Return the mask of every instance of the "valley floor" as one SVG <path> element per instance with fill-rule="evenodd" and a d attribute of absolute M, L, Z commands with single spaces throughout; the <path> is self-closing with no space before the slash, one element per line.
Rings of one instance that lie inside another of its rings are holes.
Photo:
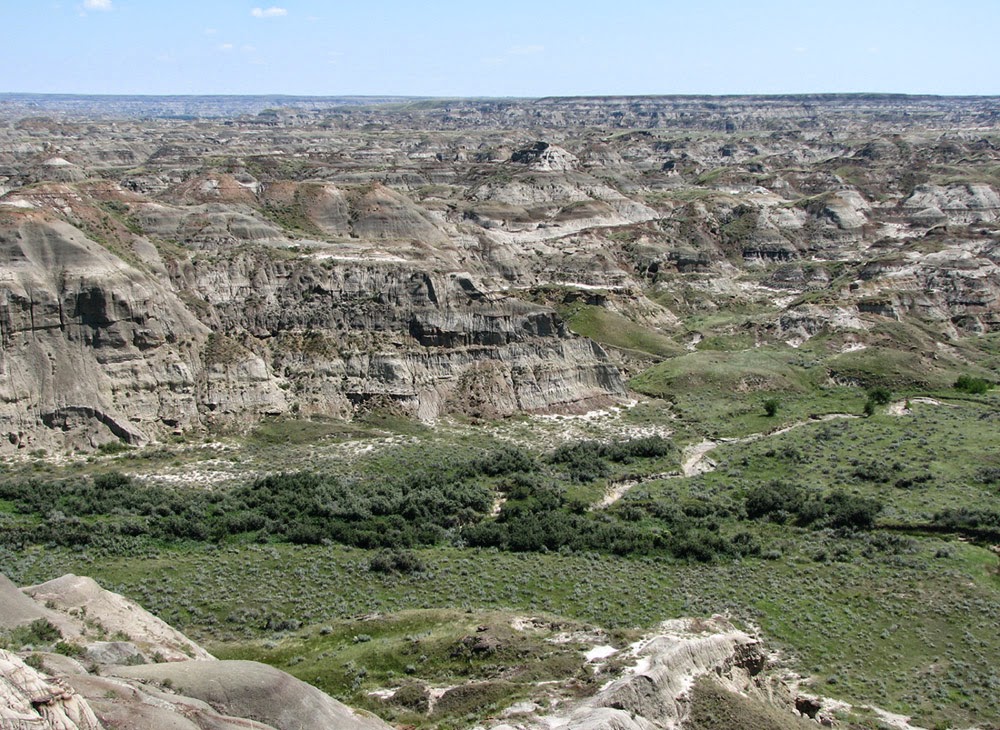
<path fill-rule="evenodd" d="M 582 519 L 677 535 L 683 528 L 725 543 L 716 554 L 678 553 L 674 543 L 629 551 L 463 546 L 457 531 L 443 542 L 396 551 L 334 544 L 300 545 L 254 537 L 216 541 L 144 539 L 119 546 L 109 542 L 74 547 L 38 546 L 3 551 L 3 569 L 22 584 L 69 572 L 91 575 L 179 627 L 221 657 L 261 659 L 309 681 L 350 705 L 364 707 L 385 718 L 437 727 L 459 727 L 458 715 L 420 715 L 378 694 L 406 682 L 433 689 L 471 682 L 496 683 L 495 693 L 462 707 L 460 714 L 488 718 L 511 702 L 545 696 L 546 682 L 576 679 L 583 653 L 605 644 L 620 650 L 668 618 L 721 615 L 764 636 L 788 666 L 811 681 L 810 691 L 911 716 L 921 726 L 988 724 L 1000 717 L 997 668 L 1000 591 L 995 513 L 998 406 L 995 394 L 970 398 L 944 392 L 891 400 L 867 418 L 837 411 L 801 420 L 799 405 L 786 401 L 760 433 L 698 437 L 663 404 L 647 400 L 587 417 L 525 418 L 483 424 L 443 423 L 432 429 L 390 420 L 356 426 L 369 434 L 301 432 L 294 442 L 270 443 L 274 427 L 249 442 L 175 445 L 157 454 L 128 453 L 82 461 L 74 468 L 97 473 L 120 470 L 137 476 L 140 484 L 177 486 L 170 474 L 208 474 L 195 488 L 224 491 L 267 470 L 280 451 L 283 465 L 340 475 L 390 473 L 441 462 L 442 454 L 500 454 L 492 449 L 516 448 L 534 460 L 522 466 L 590 507 Z M 551 455 L 579 443 L 629 443 L 670 432 L 690 435 L 672 455 L 605 462 L 605 470 L 592 480 L 573 479 Z M 793 512 L 798 489 L 819 496 L 837 490 L 878 502 L 874 523 L 858 529 L 805 521 Z M 527 619 L 577 632 L 568 652 L 551 653 L 509 629 Z M 481 626 L 505 648 L 501 655 L 465 655 L 455 649 Z M 517 466 L 505 478 L 475 477 L 508 495 L 501 509 L 535 509 L 507 483 L 523 472 Z M 23 477 L 58 479 L 66 467 L 33 465 Z M 761 485 L 771 485 L 789 503 L 761 508 Z M 19 512 L 9 494 L 4 509 L 9 523 Z M 754 545 L 743 554 L 725 546 Z M 403 554 L 410 567 L 391 562 Z"/>

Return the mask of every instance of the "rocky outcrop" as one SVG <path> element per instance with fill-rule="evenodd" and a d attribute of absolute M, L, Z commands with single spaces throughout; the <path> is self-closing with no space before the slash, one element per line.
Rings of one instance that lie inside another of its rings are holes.
<path fill-rule="evenodd" d="M 64 682 L 51 679 L 26 664 L 19 656 L 0 649 L 0 726 L 6 730 L 102 730 L 105 726 L 100 722 L 87 702 Z"/>
<path fill-rule="evenodd" d="M 167 260 L 153 253 L 151 260 L 129 263 L 83 231 L 83 209 L 93 210 L 95 204 L 79 195 L 68 207 L 80 227 L 52 216 L 52 209 L 16 208 L 0 224 L 0 248 L 7 274 L 1 284 L 0 332 L 4 345 L 0 355 L 0 430 L 3 448 L 92 448 L 111 440 L 140 445 L 178 429 L 248 426 L 261 417 L 290 411 L 349 417 L 360 407 L 386 397 L 408 412 L 430 420 L 451 409 L 504 415 L 516 412 L 582 408 L 625 395 L 621 377 L 598 346 L 571 336 L 551 310 L 491 292 L 466 274 L 423 272 L 415 263 L 365 256 L 333 258 L 324 247 L 290 256 L 255 247 L 213 259 Z M 399 195 L 376 189 L 357 200 L 369 212 L 351 225 L 377 240 L 407 234 L 433 244 L 427 216 L 415 218 L 415 228 L 394 215 L 394 228 L 373 223 Z M 230 213 L 205 211 L 207 225 L 183 243 L 219 252 L 234 235 L 246 244 L 259 236 L 248 227 L 240 234 Z M 137 207 L 153 231 L 176 238 L 186 224 L 168 208 Z M 486 368 L 495 373 L 495 398 L 471 390 Z M 298 340 L 301 350 L 283 348 Z M 212 215 L 228 216 L 211 224 Z M 481 405 L 469 407 L 466 396 Z"/>
<path fill-rule="evenodd" d="M 44 653 L 38 645 L 31 652 L 33 667 L 13 652 L 0 650 L 0 728 L 7 730 L 149 730 L 221 730 L 253 728 L 260 730 L 297 730 L 303 727 L 326 727 L 347 730 L 388 730 L 389 726 L 374 718 L 353 711 L 317 689 L 273 667 L 246 661 L 219 661 L 171 627 L 122 596 L 104 590 L 90 578 L 69 575 L 18 591 L 5 576 L 0 576 L 0 626 L 9 628 L 52 617 L 63 640 L 80 648 L 82 663 L 65 655 Z M 103 633 L 130 634 L 131 641 L 93 641 L 92 636 Z M 153 656 L 160 663 L 149 664 Z"/>
<path fill-rule="evenodd" d="M 236 660 L 220 662 L 192 662 L 114 668 L 114 675 L 135 684 L 169 686 L 180 696 L 204 702 L 223 714 L 251 719 L 276 730 L 297 730 L 302 727 L 341 728 L 348 730 L 388 730 L 389 726 L 376 718 L 363 716 L 309 685 L 281 671 L 260 663 Z"/>
<path fill-rule="evenodd" d="M 3 261 L 3 280 L 0 284 L 0 429 L 5 447 L 50 446 L 92 448 L 109 440 L 137 444 L 146 443 L 164 423 L 190 424 L 197 416 L 194 388 L 198 344 L 208 333 L 165 283 L 122 260 L 66 222 L 31 212 L 0 226 L 0 255 Z"/>
<path fill-rule="evenodd" d="M 165 661 L 179 661 L 191 658 L 211 660 L 210 654 L 179 632 L 128 599 L 102 588 L 91 578 L 69 574 L 45 583 L 24 588 L 22 592 L 47 609 L 45 618 L 54 613 L 61 615 L 54 621 L 66 638 L 79 638 L 95 635 L 95 625 L 99 627 L 98 635 L 127 637 L 129 641 L 107 642 L 102 640 L 90 645 L 94 660 L 101 656 L 116 657 L 132 656 L 138 652 L 149 657 L 156 656 Z M 131 647 L 109 645 L 115 643 L 132 645 Z"/>
<path fill-rule="evenodd" d="M 903 207 L 920 220 L 926 222 L 937 222 L 946 221 L 950 223 L 966 225 L 977 223 L 994 222 L 1000 218 L 1000 196 L 994 188 L 986 184 L 946 185 L 920 185 L 903 203 Z"/>
<path fill-rule="evenodd" d="M 770 662 L 759 640 L 733 628 L 723 620 L 717 618 L 709 621 L 683 619 L 664 623 L 655 635 L 632 647 L 629 656 L 634 663 L 621 677 L 612 681 L 592 697 L 560 708 L 556 712 L 518 721 L 493 725 L 492 730 L 647 730 L 682 727 L 688 712 L 689 693 L 699 677 L 710 676 L 729 691 L 769 697 L 767 670 Z M 790 696 L 783 699 L 788 703 L 791 710 Z"/>

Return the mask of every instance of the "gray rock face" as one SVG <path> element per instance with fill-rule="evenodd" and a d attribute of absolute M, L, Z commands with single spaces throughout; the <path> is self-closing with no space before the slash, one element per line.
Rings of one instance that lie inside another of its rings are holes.
<path fill-rule="evenodd" d="M 489 414 L 584 406 L 625 395 L 620 375 L 598 346 L 569 336 L 551 310 L 481 290 L 467 275 L 428 274 L 403 261 L 373 262 L 364 258 L 333 264 L 322 252 L 302 257 L 270 256 L 265 249 L 227 256 L 226 262 L 163 262 L 171 280 L 156 277 L 148 266 L 127 264 L 68 223 L 41 213 L 16 211 L 0 234 L 6 276 L 0 284 L 3 349 L 0 353 L 0 420 L 1 448 L 94 447 L 113 439 L 140 445 L 171 431 L 205 426 L 250 424 L 262 416 L 288 412 L 293 401 L 301 412 L 347 417 L 373 398 L 386 398 L 420 417 L 431 418 L 449 410 L 475 411 L 462 399 L 487 366 L 500 384 L 494 400 L 473 394 Z M 293 383 L 302 396 L 292 401 L 282 389 Z"/>
<path fill-rule="evenodd" d="M 864 333 L 886 318 L 916 319 L 950 338 L 1000 329 L 1000 259 L 995 100 L 879 97 L 646 98 L 449 101 L 441 106 L 357 108 L 354 100 L 289 99 L 287 110 L 255 116 L 264 100 L 107 100 L 27 99 L 14 95 L 0 111 L 10 120 L 0 134 L 0 451 L 94 448 L 113 440 L 140 445 L 176 432 L 249 428 L 264 416 L 287 414 L 344 416 L 386 405 L 429 420 L 450 412 L 489 416 L 531 411 L 583 409 L 624 397 L 623 353 L 610 353 L 573 334 L 557 313 L 582 300 L 672 335 L 682 314 L 741 300 L 773 310 L 757 330 L 795 342 L 848 321 L 852 333 Z M 156 114 L 183 114 L 193 108 L 218 120 L 156 122 Z M 826 309 L 806 309 L 799 297 L 831 286 Z M 47 107 L 53 118 L 19 118 Z"/>
<path fill-rule="evenodd" d="M 918 210 L 916 215 L 927 219 L 941 218 L 953 223 L 966 225 L 976 223 L 995 222 L 1000 216 L 1000 195 L 990 186 L 984 184 L 949 185 L 948 186 L 928 185 L 918 186 L 913 193 L 903 204 L 905 208 Z"/>
<path fill-rule="evenodd" d="M 5 278 L 0 286 L 0 329 L 3 345 L 0 355 L 0 394 L 0 431 L 8 448 L 28 445 L 95 446 L 110 439 L 141 445 L 152 435 L 143 422 L 189 422 L 195 414 L 194 375 L 197 365 L 190 347 L 207 336 L 207 329 L 195 319 L 165 284 L 121 260 L 68 223 L 31 212 L 0 226 L 0 257 Z"/>

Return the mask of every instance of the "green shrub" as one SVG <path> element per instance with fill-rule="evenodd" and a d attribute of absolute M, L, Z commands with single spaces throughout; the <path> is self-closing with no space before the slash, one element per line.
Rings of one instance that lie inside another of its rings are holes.
<path fill-rule="evenodd" d="M 989 388 L 989 384 L 986 380 L 970 376 L 966 374 L 962 374 L 957 379 L 954 384 L 955 389 L 965 393 L 978 395 L 986 393 Z"/>
<path fill-rule="evenodd" d="M 981 483 L 991 485 L 1000 483 L 1000 467 L 982 467 L 976 472 L 975 479 Z"/>
<path fill-rule="evenodd" d="M 992 509 L 980 509 L 964 507 L 960 508 L 951 508 L 939 511 L 934 516 L 932 521 L 936 525 L 959 531 L 966 529 L 1000 532 L 1000 511 Z"/>
<path fill-rule="evenodd" d="M 869 529 L 874 526 L 875 520 L 882 509 L 882 505 L 875 499 L 851 494 L 840 491 L 834 491 L 825 497 L 825 521 L 830 527 L 863 530 Z"/>
<path fill-rule="evenodd" d="M 109 441 L 99 445 L 97 449 L 98 453 L 105 455 L 113 455 L 130 450 L 130 447 L 126 444 L 119 441 Z"/>
<path fill-rule="evenodd" d="M 890 389 L 884 386 L 877 386 L 869 389 L 867 392 L 868 399 L 877 405 L 886 405 L 891 401 L 892 393 Z"/>
<path fill-rule="evenodd" d="M 513 446 L 503 446 L 474 461 L 473 465 L 478 472 L 490 476 L 498 476 L 526 472 L 531 472 L 537 469 L 537 465 L 533 456 L 523 449 Z"/>
<path fill-rule="evenodd" d="M 823 496 L 808 493 L 800 487 L 783 482 L 774 481 L 756 487 L 748 492 L 744 502 L 747 516 L 752 519 L 766 519 L 773 522 L 786 523 L 793 520 L 801 526 L 829 527 L 847 529 L 870 529 L 882 508 L 881 504 L 875 499 L 854 495 L 841 491 L 835 491 Z"/>
<path fill-rule="evenodd" d="M 58 628 L 45 618 L 39 618 L 26 625 L 16 627 L 8 631 L 4 638 L 2 644 L 12 649 L 19 649 L 25 646 L 33 646 L 49 644 L 62 640 L 62 635 Z"/>
<path fill-rule="evenodd" d="M 409 551 L 383 551 L 371 558 L 368 569 L 372 572 L 387 574 L 397 573 L 408 574 L 425 571 L 425 565 L 416 555 Z"/>
<path fill-rule="evenodd" d="M 393 704 L 418 713 L 424 714 L 428 712 L 430 705 L 430 695 L 427 689 L 423 685 L 413 682 L 403 685 L 393 693 L 390 701 Z"/>
<path fill-rule="evenodd" d="M 54 646 L 54 651 L 59 654 L 72 657 L 77 657 L 82 656 L 85 652 L 84 648 L 78 645 L 69 643 L 64 641 L 57 641 Z"/>
<path fill-rule="evenodd" d="M 517 687 L 505 681 L 492 681 L 460 685 L 445 692 L 435 704 L 434 709 L 434 716 L 448 715 L 463 716 L 474 711 L 480 712 L 490 707 L 504 702 Z"/>
<path fill-rule="evenodd" d="M 806 494 L 804 490 L 796 485 L 778 481 L 773 481 L 769 483 L 759 485 L 748 492 L 745 501 L 746 515 L 752 519 L 767 518 L 775 522 L 786 522 L 789 517 L 800 512 L 805 501 Z"/>
<path fill-rule="evenodd" d="M 564 466 L 570 479 L 575 482 L 588 483 L 607 476 L 609 472 L 609 467 L 602 457 L 600 443 L 591 441 L 581 441 L 562 445 L 554 450 L 548 459 L 552 463 Z"/>

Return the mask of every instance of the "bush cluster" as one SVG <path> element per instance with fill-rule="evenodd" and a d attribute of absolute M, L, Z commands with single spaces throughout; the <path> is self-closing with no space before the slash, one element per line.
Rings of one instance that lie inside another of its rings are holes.
<path fill-rule="evenodd" d="M 986 380 L 964 374 L 959 376 L 954 384 L 955 389 L 968 394 L 985 394 L 989 388 L 989 384 Z"/>
<path fill-rule="evenodd" d="M 617 443 L 578 442 L 559 447 L 542 462 L 525 450 L 507 445 L 476 456 L 444 458 L 439 463 L 413 464 L 401 473 L 391 470 L 347 478 L 309 472 L 272 474 L 224 491 L 178 489 L 143 483 L 118 473 L 65 481 L 13 480 L 0 484 L 0 498 L 13 502 L 15 514 L 31 518 L 12 521 L 0 536 L 0 541 L 15 548 L 27 544 L 87 545 L 118 553 L 134 552 L 143 540 L 213 542 L 230 540 L 306 544 L 327 542 L 394 551 L 377 556 L 370 569 L 383 572 L 412 572 L 419 568 L 400 560 L 400 550 L 439 543 L 459 537 L 471 544 L 520 551 L 568 548 L 642 554 L 663 547 L 653 532 L 613 517 L 598 519 L 586 513 L 586 504 L 568 500 L 554 483 L 546 465 L 553 465 L 575 482 L 591 481 L 609 473 L 610 464 L 674 455 L 676 448 L 666 439 L 652 437 Z M 490 519 L 497 488 L 507 496 L 507 503 L 496 520 Z"/>
<path fill-rule="evenodd" d="M 270 475 L 225 492 L 170 489 L 138 482 L 122 474 L 107 474 L 88 479 L 50 482 L 35 480 L 0 483 L 0 498 L 12 501 L 17 512 L 42 519 L 21 521 L 4 530 L 1 540 L 8 545 L 32 544 L 93 545 L 114 550 L 129 550 L 134 541 L 128 538 L 150 538 L 162 540 L 221 541 L 238 535 L 260 541 L 275 540 L 312 545 L 326 540 L 366 548 L 424 546 L 442 540 L 448 529 L 483 518 L 491 509 L 493 496 L 489 486 L 476 479 L 475 464 L 468 462 L 412 471 L 404 476 L 371 480 L 360 486 L 329 475 L 301 472 Z"/>
<path fill-rule="evenodd" d="M 658 436 L 652 436 L 622 442 L 604 443 L 593 441 L 583 441 L 568 443 L 557 448 L 548 456 L 549 463 L 562 466 L 572 482 L 586 483 L 605 477 L 610 473 L 609 462 L 628 464 L 638 459 L 659 458 L 676 455 L 677 451 L 673 443 Z"/>
<path fill-rule="evenodd" d="M 621 503 L 609 512 L 588 512 L 586 506 L 567 500 L 560 486 L 526 475 L 506 483 L 506 501 L 496 519 L 466 526 L 460 534 L 467 545 L 517 552 L 560 551 L 586 552 L 594 551 L 625 555 L 665 554 L 679 559 L 706 562 L 719 558 L 759 554 L 760 547 L 756 539 L 745 531 L 728 538 L 720 530 L 723 518 L 734 516 L 726 508 L 707 500 L 689 499 L 682 502 L 632 501 Z"/>
<path fill-rule="evenodd" d="M 935 526 L 959 532 L 972 532 L 990 536 L 994 539 L 1000 539 L 1000 511 L 993 509 L 979 509 L 962 507 L 946 509 L 938 512 L 934 515 L 932 522 Z"/>
<path fill-rule="evenodd" d="M 800 486 L 780 481 L 774 481 L 759 485 L 748 492 L 745 499 L 745 510 L 750 519 L 763 519 L 780 523 L 792 523 L 802 526 L 827 527 L 852 530 L 864 530 L 873 528 L 877 515 L 882 511 L 882 505 L 875 499 L 836 490 L 823 495 L 804 489 Z"/>

